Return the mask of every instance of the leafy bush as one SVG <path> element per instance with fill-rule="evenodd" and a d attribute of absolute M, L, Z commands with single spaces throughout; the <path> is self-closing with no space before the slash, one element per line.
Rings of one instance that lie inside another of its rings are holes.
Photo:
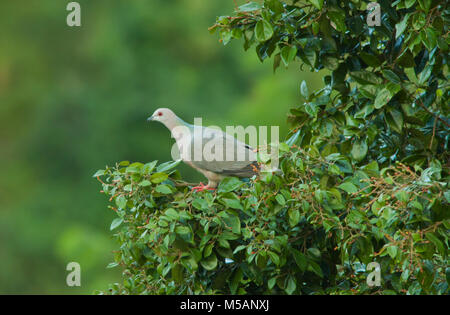
<path fill-rule="evenodd" d="M 290 110 L 289 120 L 293 126 L 291 138 L 280 146 L 281 174 L 264 173 L 246 183 L 232 177 L 225 179 L 215 192 L 192 193 L 175 169 L 176 163 L 122 163 L 98 172 L 95 176 L 102 176 L 103 190 L 116 204 L 110 207 L 119 215 L 111 225 L 121 246 L 111 266 L 120 265 L 124 268 L 125 283 L 112 285 L 108 293 L 184 294 L 188 293 L 277 294 L 357 294 L 372 293 L 395 294 L 440 294 L 449 292 L 448 236 L 450 228 L 448 178 L 448 126 L 448 10 L 446 1 L 419 0 L 381 1 L 382 26 L 370 27 L 365 22 L 367 1 L 317 1 L 284 3 L 277 0 L 266 0 L 262 5 L 252 2 L 239 7 L 234 17 L 219 17 L 211 30 L 218 30 L 224 45 L 234 38 L 243 38 L 245 50 L 254 45 L 261 61 L 274 56 L 274 68 L 298 60 L 315 71 L 325 69 L 324 88 L 310 93 L 304 81 L 299 88 L 306 102 Z M 366 282 L 369 262 L 381 264 L 381 287 L 369 287 Z"/>
<path fill-rule="evenodd" d="M 421 172 L 420 176 L 403 164 L 379 170 L 376 162 L 354 170 L 348 159 L 337 153 L 323 158 L 316 150 L 309 153 L 296 149 L 283 153 L 281 160 L 282 176 L 268 173 L 245 184 L 236 178 L 225 178 L 215 192 L 191 193 L 188 187 L 182 185 L 177 171 L 167 171 L 167 164 L 155 168 L 156 163 L 125 163 L 99 172 L 106 178 L 102 188 L 116 203 L 111 207 L 119 216 L 111 223 L 111 230 L 126 224 L 116 235 L 121 247 L 112 266 L 118 264 L 124 267 L 125 282 L 111 287 L 111 293 L 150 293 L 154 294 L 215 293 L 261 294 L 266 293 L 323 293 L 368 292 L 372 290 L 366 284 L 365 265 L 375 260 L 382 265 L 383 293 L 408 292 L 444 293 L 448 288 L 445 278 L 449 221 L 444 219 L 446 212 L 443 185 L 435 180 L 441 172 L 439 163 Z"/>

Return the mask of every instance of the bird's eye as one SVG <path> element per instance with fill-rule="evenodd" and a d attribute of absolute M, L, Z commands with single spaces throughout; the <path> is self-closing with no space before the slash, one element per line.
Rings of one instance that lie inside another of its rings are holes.
<path fill-rule="evenodd" d="M 158 112 L 158 116 L 162 116 L 163 115 L 162 112 Z"/>

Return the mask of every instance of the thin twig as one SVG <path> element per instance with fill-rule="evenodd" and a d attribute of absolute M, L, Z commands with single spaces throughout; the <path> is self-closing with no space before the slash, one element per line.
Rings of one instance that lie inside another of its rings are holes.
<path fill-rule="evenodd" d="M 438 115 L 429 110 L 423 103 L 419 96 L 416 100 L 420 101 L 418 102 L 419 106 L 420 106 L 437 119 L 444 123 L 447 127 L 450 127 L 450 124 L 448 123 L 442 118 Z"/>
<path fill-rule="evenodd" d="M 180 187 L 190 186 L 194 186 L 198 184 L 196 183 L 192 183 L 181 181 L 174 181 L 175 186 Z"/>
<path fill-rule="evenodd" d="M 429 148 L 431 151 L 433 142 L 435 135 L 437 122 L 437 118 L 435 118 L 433 129 L 432 137 L 430 143 Z"/>

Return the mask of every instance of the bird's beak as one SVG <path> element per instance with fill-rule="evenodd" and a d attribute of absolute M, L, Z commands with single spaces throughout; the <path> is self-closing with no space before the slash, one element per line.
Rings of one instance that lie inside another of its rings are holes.
<path fill-rule="evenodd" d="M 147 121 L 152 121 L 155 119 L 153 118 L 155 117 L 151 116 L 147 118 Z"/>

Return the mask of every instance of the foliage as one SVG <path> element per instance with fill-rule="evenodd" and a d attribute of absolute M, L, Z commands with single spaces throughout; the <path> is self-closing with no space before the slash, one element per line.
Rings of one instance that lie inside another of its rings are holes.
<path fill-rule="evenodd" d="M 233 39 L 243 39 L 245 50 L 254 45 L 261 62 L 274 55 L 274 70 L 282 63 L 287 66 L 297 60 L 313 71 L 326 69 L 323 89 L 310 92 L 304 80 L 299 86 L 305 102 L 291 110 L 289 120 L 293 126 L 291 138 L 280 146 L 281 174 L 264 173 L 246 183 L 230 177 L 223 181 L 216 192 L 191 193 L 183 184 L 177 171 L 170 169 L 174 164 L 123 164 L 97 172 L 96 176 L 103 176 L 103 191 L 114 200 L 118 219 L 113 221 L 112 228 L 120 227 L 116 235 L 121 246 L 113 265 L 124 266 L 125 283 L 111 286 L 109 293 L 155 293 L 159 294 L 212 293 L 262 294 L 267 293 L 308 294 L 441 294 L 449 292 L 448 239 L 450 225 L 448 179 L 449 103 L 448 70 L 448 7 L 445 1 L 420 0 L 380 1 L 382 15 L 380 27 L 369 27 L 365 22 L 367 1 L 317 1 L 284 3 L 277 0 L 266 0 L 262 4 L 251 2 L 237 8 L 234 17 L 220 16 L 210 31 L 219 31 L 222 43 L 226 44 Z M 381 264 L 382 287 L 368 287 L 366 266 L 370 261 Z"/>
<path fill-rule="evenodd" d="M 379 171 L 377 162 L 353 170 L 348 159 L 338 153 L 322 158 L 318 151 L 307 153 L 299 148 L 282 153 L 281 164 L 283 175 L 268 173 L 245 184 L 236 178 L 227 178 L 221 182 L 216 193 L 207 192 L 193 193 L 181 182 L 178 171 L 167 171 L 167 163 L 156 168 L 156 162 L 144 164 L 123 162 L 115 167 L 100 171 L 96 175 L 104 176 L 103 191 L 116 203 L 111 207 L 119 216 L 111 224 L 111 230 L 119 229 L 115 235 L 121 245 L 111 266 L 121 265 L 125 268 L 123 285 L 116 284 L 110 287 L 110 293 L 137 294 L 249 293 L 254 294 L 277 293 L 363 293 L 375 291 L 366 285 L 366 264 L 374 260 L 381 264 L 383 293 L 442 293 L 449 289 L 445 277 L 447 261 L 449 220 L 445 219 L 448 194 L 444 197 L 444 184 L 437 181 L 441 172 L 439 163 L 421 171 L 421 176 L 402 164 Z"/>
<path fill-rule="evenodd" d="M 100 211 L 105 203 L 90 175 L 101 166 L 125 159 L 140 161 L 150 159 L 170 160 L 170 135 L 162 125 L 146 123 L 146 119 L 158 107 L 170 107 L 187 122 L 200 115 L 221 126 L 226 124 L 233 115 L 239 118 L 238 124 L 247 125 L 253 120 L 263 124 L 280 125 L 285 121 L 285 113 L 296 97 L 295 80 L 310 75 L 289 69 L 273 77 L 270 65 L 262 68 L 257 58 L 243 59 L 240 47 L 225 50 L 206 30 L 219 12 L 227 12 L 233 9 L 233 1 L 142 1 L 76 0 L 81 6 L 82 27 L 70 27 L 66 25 L 67 5 L 70 1 L 39 0 L 39 5 L 23 5 L 23 1 L 0 1 L 0 115 L 1 135 L 0 162 L 3 166 L 0 178 L 0 294 L 89 294 L 121 279 L 120 269 L 104 269 L 113 257 L 112 251 L 116 245 L 105 228 L 114 217 L 114 212 Z M 73 261 L 81 263 L 81 287 L 68 287 L 65 280 L 67 264 Z M 185 164 L 178 168 L 187 181 L 198 181 L 203 177 Z M 269 110 L 253 110 L 262 104 L 269 105 L 277 100 L 282 108 L 275 114 Z M 311 83 L 320 86 L 320 76 Z M 289 131 L 286 125 L 280 132 Z"/>
<path fill-rule="evenodd" d="M 413 165 L 423 165 L 435 158 L 446 162 L 449 158 L 449 129 L 448 40 L 448 24 L 449 20 L 448 1 L 380 1 L 383 23 L 378 27 L 369 27 L 366 22 L 367 13 L 364 9 L 369 1 L 312 1 L 308 4 L 298 5 L 282 5 L 279 0 L 264 1 L 264 7 L 253 5 L 251 11 L 240 8 L 235 17 L 220 17 L 211 30 L 219 29 L 222 40 L 225 44 L 230 38 L 243 38 L 246 50 L 254 44 L 261 62 L 274 54 L 274 69 L 282 63 L 288 66 L 295 58 L 314 71 L 326 69 L 332 73 L 324 76 L 324 87 L 309 94 L 306 83 L 301 84 L 301 93 L 306 102 L 291 110 L 290 121 L 301 130 L 302 138 L 297 143 L 303 147 L 311 144 L 319 148 L 323 155 L 339 152 L 362 164 L 375 160 L 384 165 L 398 160 Z"/>

